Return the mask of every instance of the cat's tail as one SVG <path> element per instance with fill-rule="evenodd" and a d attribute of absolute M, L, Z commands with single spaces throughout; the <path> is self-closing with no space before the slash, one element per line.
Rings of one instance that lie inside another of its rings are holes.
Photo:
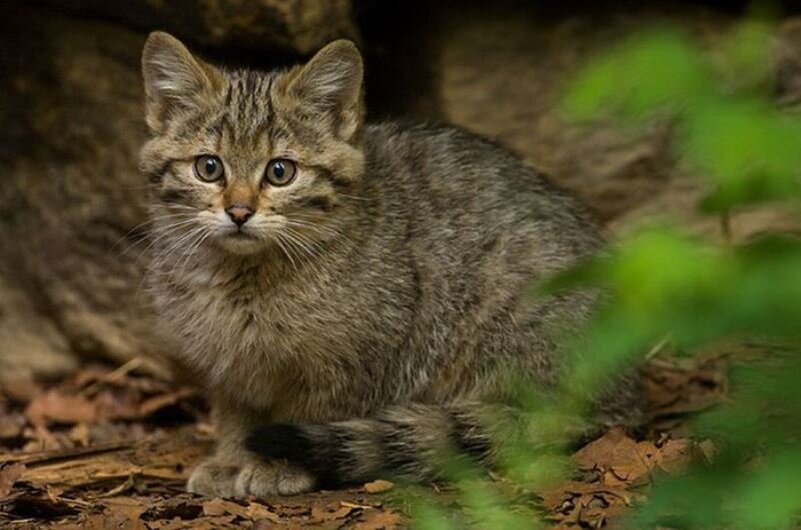
<path fill-rule="evenodd" d="M 461 454 L 485 466 L 493 466 L 496 456 L 495 429 L 488 428 L 488 422 L 497 425 L 520 421 L 512 408 L 478 403 L 461 403 L 449 405 L 435 405 L 413 404 L 387 408 L 371 417 L 320 424 L 271 424 L 258 428 L 247 438 L 247 449 L 266 459 L 282 459 L 307 470 L 317 477 L 319 487 L 332 487 L 343 484 L 368 481 L 382 476 L 397 477 L 417 481 L 442 478 L 441 467 L 444 454 Z"/>

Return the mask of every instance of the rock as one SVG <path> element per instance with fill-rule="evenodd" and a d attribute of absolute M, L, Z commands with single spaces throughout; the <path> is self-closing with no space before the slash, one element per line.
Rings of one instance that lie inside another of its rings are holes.
<path fill-rule="evenodd" d="M 610 221 L 657 194 L 666 185 L 675 169 L 666 145 L 667 131 L 664 126 L 656 126 L 636 137 L 624 134 L 612 122 L 580 127 L 568 124 L 561 118 L 559 106 L 564 87 L 587 61 L 609 44 L 656 18 L 656 14 L 641 8 L 639 13 L 623 15 L 607 12 L 586 11 L 569 16 L 549 17 L 537 11 L 482 8 L 481 16 L 463 10 L 442 38 L 441 91 L 445 114 L 449 120 L 496 139 L 518 151 L 529 161 L 584 198 L 604 221 Z"/>
<path fill-rule="evenodd" d="M 4 170 L 0 188 L 0 225 L 3 235 L 0 244 L 0 286 L 13 289 L 13 298 L 2 298 L 5 317 L 0 322 L 3 337 L 10 337 L 0 343 L 0 365 L 16 360 L 37 371 L 45 365 L 49 371 L 71 367 L 70 350 L 122 362 L 136 355 L 154 355 L 165 349 L 153 334 L 153 323 L 138 291 L 144 262 L 135 249 L 126 253 L 137 235 L 129 231 L 144 221 L 143 199 L 145 180 L 137 169 L 138 150 L 144 138 L 139 55 L 145 36 L 109 24 L 45 16 L 41 12 L 5 5 L 0 10 L 5 20 L 15 20 L 0 37 L 0 48 L 15 52 L 0 54 L 0 88 L 5 97 L 0 113 L 4 126 L 0 131 L 0 161 Z"/>
<path fill-rule="evenodd" d="M 646 4 L 623 11 L 605 8 L 587 9 L 569 14 L 553 9 L 517 6 L 513 11 L 504 2 L 493 6 L 482 4 L 480 8 L 447 11 L 442 18 L 447 20 L 439 40 L 439 95 L 445 119 L 496 139 L 518 151 L 528 161 L 583 198 L 613 233 L 621 233 L 648 216 L 672 216 L 702 235 L 721 237 L 720 223 L 716 218 L 697 214 L 696 205 L 704 193 L 702 180 L 679 164 L 671 147 L 669 126 L 657 123 L 636 135 L 622 131 L 618 124 L 605 121 L 582 126 L 565 122 L 558 107 L 566 85 L 583 66 L 606 47 L 649 25 L 670 22 L 697 35 L 702 42 L 710 42 L 721 36 L 735 19 L 730 15 L 697 5 L 679 4 L 668 12 Z M 781 25 L 777 70 L 776 100 L 787 105 L 801 102 L 801 21 L 791 18 Z M 734 235 L 743 238 L 771 229 L 799 229 L 790 216 L 771 207 L 737 214 L 733 222 Z"/>
<path fill-rule="evenodd" d="M 148 0 L 130 0 L 123 2 L 109 2 L 102 0 L 39 0 L 40 3 L 86 17 L 106 18 L 121 22 L 125 26 L 142 31 L 159 29 L 174 33 L 186 42 L 205 46 L 245 48 L 263 51 L 279 51 L 303 55 L 309 54 L 336 38 L 348 38 L 359 41 L 359 36 L 352 13 L 351 0 Z"/>
<path fill-rule="evenodd" d="M 30 380 L 34 374 L 48 377 L 61 375 L 74 369 L 77 364 L 77 357 L 70 349 L 66 339 L 51 321 L 34 308 L 27 292 L 20 288 L 10 285 L 0 276 L 0 388 L 7 388 L 13 381 Z"/>

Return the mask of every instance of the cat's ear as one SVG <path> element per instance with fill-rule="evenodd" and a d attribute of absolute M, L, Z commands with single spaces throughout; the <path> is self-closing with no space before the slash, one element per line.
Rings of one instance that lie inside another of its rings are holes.
<path fill-rule="evenodd" d="M 148 37 L 143 49 L 142 58 L 142 67 L 146 97 L 146 121 L 152 130 L 159 131 L 163 128 L 165 120 L 174 112 L 182 110 L 196 108 L 205 99 L 211 97 L 222 84 L 222 76 L 215 68 L 195 58 L 179 40 L 164 32 L 152 32 Z"/>
<path fill-rule="evenodd" d="M 356 46 L 349 40 L 336 40 L 323 48 L 307 63 L 301 67 L 288 86 L 288 93 L 304 106 L 322 114 L 337 131 L 342 138 L 347 140 L 358 130 L 363 119 L 362 87 L 363 83 L 363 63 L 361 55 Z"/>

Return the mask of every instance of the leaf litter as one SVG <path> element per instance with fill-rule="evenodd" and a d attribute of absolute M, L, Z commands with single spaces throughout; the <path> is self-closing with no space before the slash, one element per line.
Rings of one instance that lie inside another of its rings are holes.
<path fill-rule="evenodd" d="M 145 530 L 240 528 L 353 528 L 361 530 L 408 527 L 402 508 L 385 494 L 398 489 L 391 481 L 378 480 L 354 488 L 267 499 L 209 499 L 184 492 L 184 484 L 192 468 L 212 448 L 213 438 L 207 407 L 194 389 L 138 372 L 139 365 L 134 361 L 119 367 L 86 365 L 65 379 L 48 383 L 24 381 L 0 389 L 0 527 L 19 529 L 118 529 Z M 689 439 L 683 426 L 683 415 L 699 411 L 721 400 L 726 390 L 721 360 L 658 358 L 652 360 L 644 376 L 652 418 L 644 437 L 636 439 L 621 429 L 613 429 L 584 446 L 571 456 L 578 470 L 571 479 L 534 494 L 541 511 L 555 528 L 603 528 L 645 496 L 655 475 L 678 473 L 697 458 L 711 458 L 715 451 L 709 441 Z M 452 499 L 454 493 L 445 485 L 427 487 L 431 495 Z"/>

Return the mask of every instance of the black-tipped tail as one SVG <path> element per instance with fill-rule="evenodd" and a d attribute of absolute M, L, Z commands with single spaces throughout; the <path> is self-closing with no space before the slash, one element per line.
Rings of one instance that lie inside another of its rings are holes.
<path fill-rule="evenodd" d="M 321 424 L 273 424 L 258 428 L 247 437 L 246 448 L 266 459 L 282 459 L 307 470 L 317 476 L 321 488 L 330 488 L 349 483 L 368 481 L 383 476 L 399 477 L 417 481 L 437 478 L 442 474 L 437 470 L 443 451 L 455 450 L 483 463 L 491 461 L 492 449 L 489 436 L 480 422 L 485 406 L 478 404 L 461 404 L 457 406 L 435 406 L 414 404 L 385 410 L 373 417 Z"/>

